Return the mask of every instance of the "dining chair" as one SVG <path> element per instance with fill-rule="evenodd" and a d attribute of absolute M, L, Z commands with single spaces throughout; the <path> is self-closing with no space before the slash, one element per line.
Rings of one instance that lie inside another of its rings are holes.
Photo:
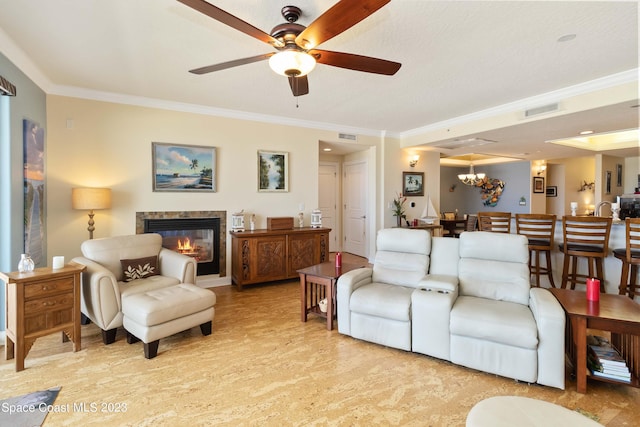
<path fill-rule="evenodd" d="M 455 237 L 459 238 L 460 234 L 465 231 L 476 231 L 478 219 L 478 215 L 467 215 L 465 222 L 461 228 L 456 228 L 454 231 L 454 237 Z"/>
<path fill-rule="evenodd" d="M 528 238 L 529 256 L 529 266 L 531 274 L 535 276 L 535 285 L 540 288 L 540 275 L 546 275 L 550 283 L 551 287 L 555 287 L 552 271 L 551 256 L 551 252 L 554 246 L 554 239 L 556 220 L 556 215 L 548 214 L 516 214 L 516 229 L 518 234 L 524 235 Z M 540 264 L 540 254 L 544 252 L 546 262 L 544 266 Z"/>
<path fill-rule="evenodd" d="M 511 233 L 511 212 L 478 212 L 478 227 L 480 231 L 498 232 L 505 233 Z"/>

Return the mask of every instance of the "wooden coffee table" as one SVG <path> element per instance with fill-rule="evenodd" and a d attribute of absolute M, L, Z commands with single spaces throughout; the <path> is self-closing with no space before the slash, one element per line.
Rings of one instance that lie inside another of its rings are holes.
<path fill-rule="evenodd" d="M 573 363 L 577 382 L 577 392 L 586 393 L 588 376 L 596 380 L 640 387 L 640 305 L 624 295 L 600 294 L 600 302 L 587 301 L 585 292 L 563 289 L 553 288 L 549 291 L 555 296 L 562 306 L 567 316 L 566 350 Z M 631 373 L 631 382 L 627 383 L 589 375 L 587 367 L 587 329 L 594 329 L 611 332 L 611 342 L 618 350 L 624 358 Z"/>
<path fill-rule="evenodd" d="M 298 270 L 300 278 L 301 300 L 301 321 L 306 323 L 308 314 L 312 313 L 327 319 L 327 330 L 333 330 L 333 320 L 336 313 L 335 309 L 336 305 L 336 282 L 341 275 L 349 271 L 365 266 L 361 264 L 353 264 L 343 263 L 341 268 L 337 268 L 333 262 L 326 262 Z M 319 302 L 326 298 L 327 300 L 327 308 L 326 313 L 320 311 Z"/>

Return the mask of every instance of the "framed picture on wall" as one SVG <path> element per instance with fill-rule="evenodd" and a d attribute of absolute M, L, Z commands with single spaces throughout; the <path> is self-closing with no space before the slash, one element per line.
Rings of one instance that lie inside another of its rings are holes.
<path fill-rule="evenodd" d="M 215 178 L 216 174 L 216 147 L 182 145 L 152 142 L 153 172 L 153 192 L 216 192 Z"/>
<path fill-rule="evenodd" d="M 258 192 L 288 192 L 288 173 L 289 169 L 288 162 L 288 152 L 262 151 L 258 151 Z"/>
<path fill-rule="evenodd" d="M 544 177 L 533 177 L 533 193 L 545 193 Z"/>
<path fill-rule="evenodd" d="M 606 171 L 606 185 L 605 192 L 606 194 L 610 194 L 611 192 L 611 186 L 612 172 L 610 171 Z"/>
<path fill-rule="evenodd" d="M 557 197 L 557 186 L 547 186 L 546 189 L 546 196 L 549 197 Z"/>
<path fill-rule="evenodd" d="M 617 164 L 616 167 L 616 186 L 618 187 L 622 187 L 622 164 Z"/>
<path fill-rule="evenodd" d="M 424 196 L 424 172 L 403 172 L 403 189 L 402 194 L 405 196 Z"/>

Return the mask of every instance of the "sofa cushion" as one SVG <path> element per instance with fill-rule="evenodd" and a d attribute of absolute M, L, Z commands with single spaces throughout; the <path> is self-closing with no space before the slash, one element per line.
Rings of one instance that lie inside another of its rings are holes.
<path fill-rule="evenodd" d="M 150 257 L 146 257 L 134 259 L 122 259 L 121 264 L 123 272 L 123 281 L 128 282 L 136 279 L 140 279 L 160 274 L 159 273 L 158 264 L 158 256 L 152 256 Z"/>
<path fill-rule="evenodd" d="M 465 296 L 459 296 L 452 309 L 450 328 L 452 335 L 464 336 L 497 343 L 529 349 L 536 349 L 538 345 L 537 328 L 535 320 L 532 313 L 528 307 L 517 303 Z"/>
<path fill-rule="evenodd" d="M 430 243 L 431 239 L 430 234 L 424 230 L 417 230 L 396 228 L 380 230 L 377 235 L 377 250 L 374 262 L 372 281 L 404 286 L 418 287 L 419 282 L 427 273 L 429 266 Z"/>
<path fill-rule="evenodd" d="M 528 239 L 523 235 L 513 235 L 501 233 L 485 232 L 474 232 L 472 233 L 463 233 L 460 238 L 459 287 L 459 295 L 465 295 L 514 302 L 527 305 L 529 300 L 530 279 L 528 263 L 529 258 Z"/>
<path fill-rule="evenodd" d="M 464 295 L 519 303 L 527 306 L 529 301 L 530 281 L 528 264 L 507 263 L 503 262 L 461 258 L 459 265 L 459 295 Z"/>
<path fill-rule="evenodd" d="M 350 299 L 349 304 L 351 311 L 354 312 L 389 319 L 404 321 L 410 321 L 411 295 L 414 289 L 409 287 L 374 282 L 360 287 L 353 292 Z"/>
<path fill-rule="evenodd" d="M 131 294 L 149 291 L 179 284 L 180 282 L 177 278 L 158 275 L 145 278 L 133 280 L 128 282 L 124 282 L 122 281 L 118 282 L 121 298 Z"/>

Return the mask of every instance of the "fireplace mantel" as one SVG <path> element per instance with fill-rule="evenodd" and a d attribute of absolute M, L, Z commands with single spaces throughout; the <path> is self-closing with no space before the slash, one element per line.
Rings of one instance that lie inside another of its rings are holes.
<path fill-rule="evenodd" d="M 226 277 L 226 237 L 227 211 L 160 211 L 158 212 L 136 212 L 136 233 L 140 234 L 144 233 L 145 225 L 144 223 L 146 219 L 181 219 L 204 218 L 220 218 L 220 237 L 219 260 L 219 277 Z"/>

